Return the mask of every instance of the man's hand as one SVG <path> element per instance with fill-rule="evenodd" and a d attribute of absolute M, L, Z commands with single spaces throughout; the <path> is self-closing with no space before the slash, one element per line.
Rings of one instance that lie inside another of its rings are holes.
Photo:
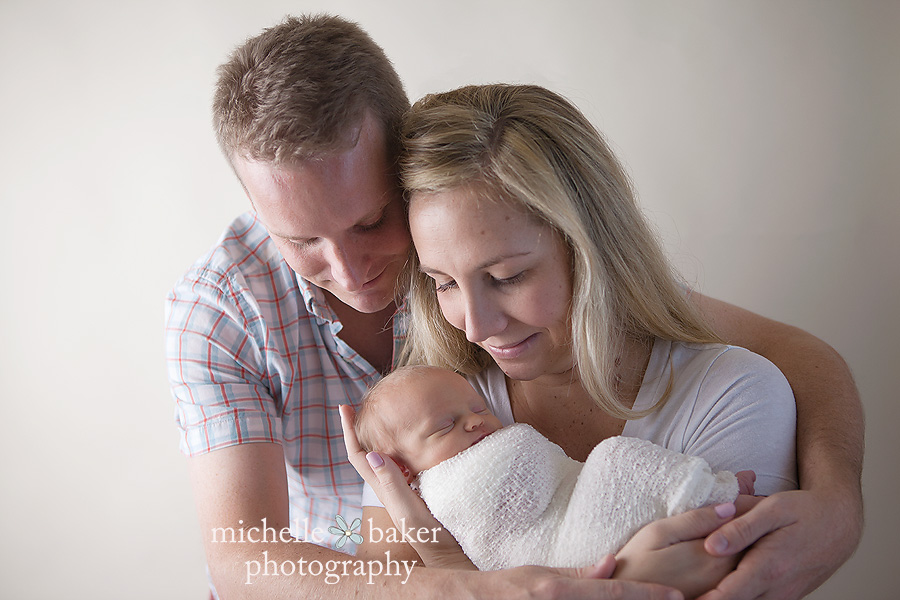
<path fill-rule="evenodd" d="M 861 535 L 862 521 L 859 512 L 847 499 L 847 493 L 798 490 L 779 493 L 765 499 L 744 515 L 724 525 L 706 539 L 705 548 L 712 555 L 725 557 L 738 554 L 750 547 L 735 571 L 724 578 L 715 589 L 702 596 L 700 600 L 794 600 L 809 594 L 826 580 L 854 551 Z"/>

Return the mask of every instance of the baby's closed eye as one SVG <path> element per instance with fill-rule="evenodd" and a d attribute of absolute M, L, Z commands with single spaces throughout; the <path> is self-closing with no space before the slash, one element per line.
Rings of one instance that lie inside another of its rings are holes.
<path fill-rule="evenodd" d="M 441 434 L 449 432 L 453 428 L 454 424 L 454 420 L 446 420 L 448 421 L 443 421 L 435 427 L 435 434 Z"/>

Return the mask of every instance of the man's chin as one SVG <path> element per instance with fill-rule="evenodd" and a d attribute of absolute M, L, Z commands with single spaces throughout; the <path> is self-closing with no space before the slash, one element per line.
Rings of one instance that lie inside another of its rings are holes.
<path fill-rule="evenodd" d="M 379 294 L 373 292 L 357 294 L 352 294 L 344 292 L 337 293 L 332 290 L 328 290 L 331 297 L 330 300 L 336 300 L 353 309 L 361 313 L 370 314 L 377 313 L 390 307 L 393 303 L 393 297 L 389 295 Z"/>

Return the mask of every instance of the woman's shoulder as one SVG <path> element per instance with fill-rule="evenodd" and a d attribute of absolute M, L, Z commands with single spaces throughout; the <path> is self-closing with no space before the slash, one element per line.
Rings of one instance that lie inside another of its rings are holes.
<path fill-rule="evenodd" d="M 694 373 L 705 380 L 711 379 L 750 382 L 768 381 L 773 385 L 790 387 L 781 371 L 768 359 L 745 348 L 726 344 L 703 344 L 683 342 L 672 342 L 669 354 L 673 370 L 677 377 L 679 373 Z"/>
<path fill-rule="evenodd" d="M 710 411 L 724 411 L 735 412 L 764 405 L 770 410 L 787 413 L 795 410 L 793 394 L 785 377 L 775 365 L 763 357 L 741 347 L 723 344 L 704 344 L 657 340 L 641 391 L 634 407 L 642 410 L 651 407 L 668 393 L 668 400 L 650 421 L 695 418 Z"/>
<path fill-rule="evenodd" d="M 505 373 L 496 365 L 492 364 L 479 373 L 466 376 L 467 380 L 485 400 L 488 408 L 501 422 L 505 426 L 512 424 L 514 420 L 512 414 Z"/>

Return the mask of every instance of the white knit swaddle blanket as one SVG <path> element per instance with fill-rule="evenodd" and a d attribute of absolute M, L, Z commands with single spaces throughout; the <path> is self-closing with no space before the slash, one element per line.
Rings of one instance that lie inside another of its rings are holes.
<path fill-rule="evenodd" d="M 621 548 L 640 528 L 654 520 L 710 504 L 733 501 L 739 492 L 736 477 L 726 470 L 714 475 L 705 460 L 676 453 L 640 439 L 612 437 L 595 447 L 584 464 L 568 458 L 562 450 L 527 424 L 515 424 L 495 432 L 474 446 L 419 475 L 420 494 L 433 514 L 455 538 L 475 566 L 484 571 L 526 565 L 573 567 L 586 566 Z"/>

